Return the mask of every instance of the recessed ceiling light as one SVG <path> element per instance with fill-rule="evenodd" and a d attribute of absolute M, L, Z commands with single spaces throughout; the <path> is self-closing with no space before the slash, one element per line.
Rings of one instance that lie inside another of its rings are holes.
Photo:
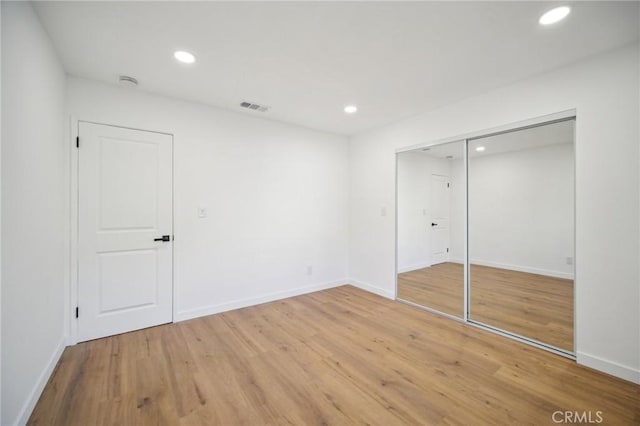
<path fill-rule="evenodd" d="M 479 152 L 485 151 L 485 147 L 483 146 L 479 146 L 474 149 Z"/>
<path fill-rule="evenodd" d="M 344 108 L 344 112 L 349 114 L 353 114 L 353 113 L 357 112 L 358 108 L 354 105 L 349 105 Z"/>
<path fill-rule="evenodd" d="M 545 13 L 540 17 L 539 22 L 542 25 L 550 25 L 560 21 L 567 17 L 571 11 L 570 7 L 566 6 L 562 6 L 550 10 Z"/>
<path fill-rule="evenodd" d="M 175 51 L 174 54 L 175 59 L 183 63 L 190 64 L 195 62 L 195 56 L 192 54 L 188 52 L 184 51 Z"/>

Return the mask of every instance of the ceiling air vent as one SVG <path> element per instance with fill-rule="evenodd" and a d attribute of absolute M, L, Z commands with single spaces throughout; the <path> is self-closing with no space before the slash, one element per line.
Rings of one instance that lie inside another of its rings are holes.
<path fill-rule="evenodd" d="M 124 86 L 130 87 L 134 87 L 138 85 L 138 80 L 134 78 L 129 76 L 128 76 L 123 75 L 119 76 L 119 83 Z"/>
<path fill-rule="evenodd" d="M 240 103 L 241 107 L 261 112 L 265 112 L 269 110 L 271 108 L 270 107 L 244 101 Z"/>

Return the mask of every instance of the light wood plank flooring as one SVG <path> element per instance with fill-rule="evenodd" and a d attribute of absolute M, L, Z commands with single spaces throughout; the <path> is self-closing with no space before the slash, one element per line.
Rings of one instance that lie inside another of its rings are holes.
<path fill-rule="evenodd" d="M 240 425 L 286 424 L 303 425 L 329 424 L 414 425 L 443 424 L 475 425 L 550 424 L 553 411 L 601 411 L 606 424 L 624 425 L 640 423 L 640 387 L 580 366 L 569 360 L 434 314 L 346 286 L 175 324 L 171 324 L 84 343 L 66 349 L 28 423 L 34 425 Z"/>
<path fill-rule="evenodd" d="M 573 326 L 574 312 L 574 288 L 572 280 L 483 266 L 471 265 L 471 288 L 470 319 L 543 342 L 573 352 L 574 330 Z M 444 263 L 398 275 L 398 297 L 425 306 L 459 317 L 463 316 L 464 280 L 463 264 Z"/>

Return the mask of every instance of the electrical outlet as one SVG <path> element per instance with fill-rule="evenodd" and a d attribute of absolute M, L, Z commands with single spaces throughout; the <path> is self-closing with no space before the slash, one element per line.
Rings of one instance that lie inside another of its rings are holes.
<path fill-rule="evenodd" d="M 566 257 L 566 264 L 569 265 L 573 265 L 573 257 Z"/>
<path fill-rule="evenodd" d="M 201 218 L 206 218 L 207 216 L 207 210 L 204 208 L 198 208 L 198 217 Z"/>

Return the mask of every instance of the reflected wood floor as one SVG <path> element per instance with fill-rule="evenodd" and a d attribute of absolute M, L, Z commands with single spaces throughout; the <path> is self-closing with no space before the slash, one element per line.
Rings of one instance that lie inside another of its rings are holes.
<path fill-rule="evenodd" d="M 550 424 L 553 411 L 601 411 L 606 424 L 637 424 L 640 420 L 640 387 L 580 366 L 567 359 L 401 303 L 381 298 L 348 285 L 328 290 L 179 323 L 165 325 L 79 344 L 66 349 L 30 419 L 30 425 L 303 425 L 326 424 L 417 425 L 440 424 L 481 425 Z"/>
<path fill-rule="evenodd" d="M 463 264 L 447 262 L 420 269 L 398 274 L 397 297 L 404 300 L 461 318 L 464 314 L 464 269 Z"/>
<path fill-rule="evenodd" d="M 573 280 L 563 279 L 534 274 L 475 265 L 471 265 L 471 296 L 470 317 L 474 320 L 525 336 L 566 350 L 573 351 L 574 330 L 573 326 L 574 314 L 574 291 Z"/>
<path fill-rule="evenodd" d="M 574 330 L 573 326 L 574 310 L 574 294 L 573 281 L 569 280 L 534 274 L 477 265 L 471 265 L 471 297 L 470 316 L 473 320 L 543 342 L 573 352 Z M 460 317 L 463 315 L 463 265 L 455 263 L 442 263 L 425 268 L 400 274 L 398 278 L 398 297 L 425 306 Z"/>

